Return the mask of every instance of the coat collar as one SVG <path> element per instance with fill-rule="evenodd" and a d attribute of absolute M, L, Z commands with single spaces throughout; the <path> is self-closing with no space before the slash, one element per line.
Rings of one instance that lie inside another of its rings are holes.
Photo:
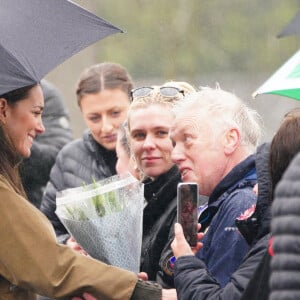
<path fill-rule="evenodd" d="M 147 202 L 151 201 L 151 198 L 155 197 L 160 198 L 163 193 L 165 198 L 167 196 L 166 191 L 166 190 L 171 191 L 169 190 L 175 191 L 175 196 L 177 192 L 177 183 L 180 182 L 181 176 L 177 167 L 177 166 L 174 165 L 170 170 L 156 178 L 155 180 L 148 178 L 143 181 L 144 185 L 144 194 Z M 172 197 L 174 197 L 174 193 L 172 191 Z"/>
<path fill-rule="evenodd" d="M 94 153 L 94 157 L 96 158 L 97 164 L 106 165 L 108 166 L 112 175 L 116 174 L 115 165 L 116 167 L 117 158 L 116 153 L 113 149 L 113 151 L 109 150 L 106 149 L 97 142 L 94 139 L 90 131 L 91 130 L 86 130 L 83 136 L 83 140 L 88 150 Z"/>
<path fill-rule="evenodd" d="M 209 198 L 209 205 L 215 203 L 218 199 L 218 202 L 223 198 L 229 193 L 230 193 L 239 186 L 248 185 L 248 184 L 254 186 L 257 180 L 255 164 L 255 155 L 251 155 L 234 167 L 220 182 L 215 188 Z"/>

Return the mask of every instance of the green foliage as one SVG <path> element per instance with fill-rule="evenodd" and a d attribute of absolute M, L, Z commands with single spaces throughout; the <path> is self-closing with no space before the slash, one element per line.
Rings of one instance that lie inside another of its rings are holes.
<path fill-rule="evenodd" d="M 141 79 L 157 77 L 164 80 L 184 78 L 191 81 L 203 74 L 211 74 L 217 72 L 244 72 L 248 73 L 265 72 L 271 72 L 299 48 L 300 37 L 289 37 L 277 40 L 276 36 L 292 18 L 299 8 L 299 0 L 290 0 L 286 1 L 278 0 L 254 0 L 250 1 L 230 0 L 223 1 L 217 0 L 164 0 L 160 1 L 146 0 L 124 0 L 120 1 L 102 0 L 90 1 L 77 1 L 81 4 L 115 25 L 123 29 L 126 33 L 110 36 L 97 44 L 97 61 L 115 61 L 127 66 L 134 79 Z"/>
<path fill-rule="evenodd" d="M 69 206 L 67 205 L 65 206 L 67 214 L 66 218 L 79 221 L 89 220 L 91 215 L 93 215 L 90 210 L 95 211 L 97 216 L 102 217 L 110 213 L 118 212 L 122 210 L 122 207 L 118 200 L 118 198 L 115 191 L 111 191 L 100 195 L 99 194 L 88 199 L 83 200 L 79 203 L 74 203 Z M 102 186 L 92 177 L 92 181 L 91 185 L 87 186 L 85 182 L 82 183 L 82 191 L 88 191 L 97 189 Z M 91 201 L 92 207 L 87 204 Z"/>
<path fill-rule="evenodd" d="M 99 195 L 92 197 L 92 202 L 94 206 L 97 213 L 97 215 L 101 217 L 105 215 L 106 212 L 104 203 L 105 201 L 104 195 Z M 97 189 L 99 186 L 96 182 L 93 176 L 92 178 L 92 185 L 94 189 Z"/>
<path fill-rule="evenodd" d="M 68 215 L 67 215 L 69 219 L 81 221 L 88 220 L 88 218 L 82 210 L 74 207 L 70 207 L 66 206 L 65 208 L 66 208 Z"/>

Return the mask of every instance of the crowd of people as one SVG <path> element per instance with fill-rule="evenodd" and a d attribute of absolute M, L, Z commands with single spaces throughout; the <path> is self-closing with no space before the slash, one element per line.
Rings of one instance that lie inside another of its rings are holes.
<path fill-rule="evenodd" d="M 98 299 L 162 299 L 166 300 L 187 299 L 269 299 L 297 299 L 299 292 L 297 278 L 284 277 L 287 272 L 298 273 L 298 210 L 297 200 L 298 182 L 300 111 L 296 109 L 286 114 L 271 142 L 260 144 L 262 121 L 259 114 L 235 95 L 220 88 L 196 88 L 187 82 L 171 81 L 151 86 L 135 87 L 132 79 L 125 67 L 117 63 L 105 62 L 86 68 L 79 77 L 76 89 L 77 102 L 87 127 L 81 138 L 73 139 L 69 116 L 60 94 L 51 83 L 44 81 L 0 95 L 0 163 L 1 223 L 3 242 L 1 248 L 0 281 L 5 299 L 34 299 L 36 293 L 40 299 L 70 298 L 91 300 Z M 55 213 L 56 193 L 126 172 L 130 173 L 144 185 L 144 200 L 140 268 L 138 274 L 100 262 L 90 257 L 65 227 Z M 196 247 L 190 247 L 177 220 L 177 185 L 181 182 L 198 183 L 200 203 L 198 209 L 198 242 Z"/>

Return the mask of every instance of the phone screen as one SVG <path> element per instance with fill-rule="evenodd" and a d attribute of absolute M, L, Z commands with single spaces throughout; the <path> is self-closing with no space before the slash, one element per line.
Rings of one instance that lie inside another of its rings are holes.
<path fill-rule="evenodd" d="M 187 241 L 192 247 L 196 246 L 197 242 L 197 234 L 198 212 L 198 187 L 197 183 L 179 183 L 177 189 L 177 222 L 182 225 L 184 234 Z"/>

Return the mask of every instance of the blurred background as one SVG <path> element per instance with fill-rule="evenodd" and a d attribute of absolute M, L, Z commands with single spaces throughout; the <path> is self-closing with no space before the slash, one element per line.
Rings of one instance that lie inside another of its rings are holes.
<path fill-rule="evenodd" d="M 144 85 L 160 84 L 168 80 L 180 80 L 189 82 L 196 87 L 203 86 L 215 86 L 217 82 L 223 89 L 233 92 L 260 113 L 264 122 L 264 132 L 263 141 L 270 140 L 276 130 L 283 115 L 292 108 L 300 105 L 299 101 L 274 95 L 261 95 L 253 100 L 252 93 L 261 85 L 287 60 L 300 48 L 300 36 L 283 37 L 279 39 L 275 36 L 285 27 L 300 9 L 300 0 L 253 0 L 249 1 L 231 0 L 222 1 L 218 0 L 114 0 L 79 0 L 75 2 L 123 30 L 124 33 L 107 37 L 77 54 L 48 74 L 46 78 L 57 86 L 63 94 L 70 115 L 75 138 L 81 136 L 85 126 L 81 118 L 75 95 L 75 89 L 78 78 L 83 69 L 93 64 L 106 61 L 117 62 L 127 68 L 133 79 L 136 87 Z"/>

